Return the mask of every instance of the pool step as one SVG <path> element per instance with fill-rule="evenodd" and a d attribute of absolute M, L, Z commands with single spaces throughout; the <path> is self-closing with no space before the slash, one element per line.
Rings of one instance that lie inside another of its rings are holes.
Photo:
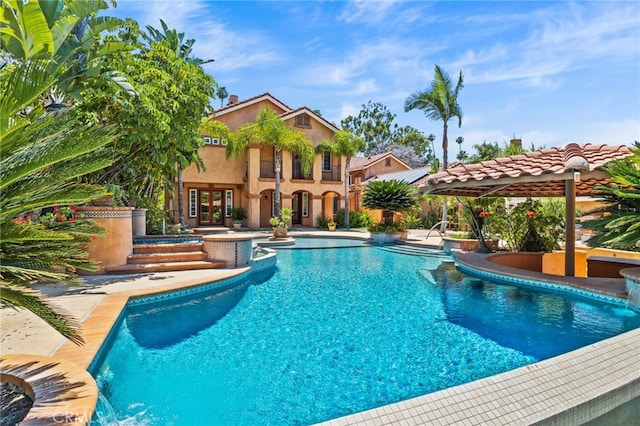
<path fill-rule="evenodd" d="M 226 262 L 222 261 L 182 261 L 180 262 L 148 263 L 144 264 L 131 264 L 109 267 L 106 268 L 106 272 L 115 274 L 119 273 L 126 274 L 131 273 L 156 272 L 177 271 L 203 269 L 211 269 L 226 268 Z"/>
<path fill-rule="evenodd" d="M 417 256 L 438 256 L 447 257 L 442 250 L 433 249 L 433 248 L 411 245 L 404 243 L 394 243 L 396 244 L 391 244 L 379 246 L 377 247 L 383 250 L 398 253 Z"/>
<path fill-rule="evenodd" d="M 205 252 L 201 251 L 189 251 L 187 252 L 175 252 L 137 253 L 128 256 L 128 263 L 131 264 L 158 263 L 177 262 L 196 261 L 207 260 L 207 256 Z"/>
<path fill-rule="evenodd" d="M 181 242 L 183 243 L 138 244 L 133 245 L 133 254 L 164 253 L 174 253 L 202 251 L 204 246 L 203 242 Z"/>
<path fill-rule="evenodd" d="M 225 261 L 207 260 L 207 255 L 203 250 L 204 246 L 202 242 L 184 242 L 180 243 L 135 244 L 133 247 L 133 254 L 128 256 L 126 265 L 115 266 L 106 268 L 106 273 L 130 273 L 175 271 L 218 268 L 225 268 L 227 265 Z"/>

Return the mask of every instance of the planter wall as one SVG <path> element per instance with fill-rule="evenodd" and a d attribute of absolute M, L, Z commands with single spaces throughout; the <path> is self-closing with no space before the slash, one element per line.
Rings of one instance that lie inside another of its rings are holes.
<path fill-rule="evenodd" d="M 100 207 L 96 206 L 92 207 L 78 207 L 78 210 L 85 218 L 95 220 L 99 225 L 103 227 L 106 233 L 106 237 L 96 237 L 89 245 L 89 259 L 100 264 L 100 269 L 98 272 L 88 271 L 78 271 L 82 274 L 89 274 L 104 273 L 107 267 L 123 265 L 127 263 L 127 257 L 132 254 L 133 250 L 132 227 L 132 207 Z"/>
<path fill-rule="evenodd" d="M 461 239 L 444 237 L 442 238 L 443 244 L 443 249 L 444 253 L 450 255 L 453 250 L 470 251 L 476 251 L 479 246 L 479 242 L 475 239 Z"/>

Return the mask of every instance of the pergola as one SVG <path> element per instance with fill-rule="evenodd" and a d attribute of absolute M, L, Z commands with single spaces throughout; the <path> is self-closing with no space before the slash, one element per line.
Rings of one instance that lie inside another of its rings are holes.
<path fill-rule="evenodd" d="M 629 148 L 623 145 L 616 146 L 569 143 L 564 146 L 523 153 L 518 155 L 490 160 L 475 164 L 455 164 L 444 171 L 429 176 L 417 184 L 420 192 L 435 195 L 472 197 L 566 197 L 565 256 L 565 276 L 575 276 L 575 196 L 589 196 L 594 194 L 594 187 L 610 185 L 612 181 L 608 173 L 601 169 L 606 163 L 631 155 Z"/>

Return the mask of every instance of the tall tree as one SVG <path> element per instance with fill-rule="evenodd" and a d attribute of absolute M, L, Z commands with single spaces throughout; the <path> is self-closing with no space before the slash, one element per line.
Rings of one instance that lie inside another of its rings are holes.
<path fill-rule="evenodd" d="M 443 168 L 446 169 L 448 164 L 448 121 L 454 117 L 458 117 L 458 126 L 461 127 L 462 111 L 458 101 L 459 93 L 463 86 L 463 76 L 462 71 L 460 71 L 458 80 L 454 89 L 451 78 L 436 64 L 434 79 L 431 84 L 430 89 L 413 93 L 405 100 L 405 110 L 406 112 L 416 109 L 422 110 L 429 119 L 436 121 L 443 120 L 443 137 L 442 141 L 443 157 Z"/>
<path fill-rule="evenodd" d="M 345 193 L 344 204 L 345 216 L 343 225 L 345 229 L 350 229 L 349 224 L 349 180 L 350 164 L 352 157 L 363 150 L 365 146 L 365 141 L 355 136 L 349 130 L 343 129 L 337 131 L 332 140 L 326 140 L 316 148 L 316 152 L 321 153 L 327 151 L 337 155 L 346 157 L 346 163 L 344 173 L 344 195 Z"/>
<path fill-rule="evenodd" d="M 220 107 L 222 107 L 225 99 L 229 96 L 226 87 L 219 87 L 216 91 L 216 96 L 220 99 L 221 105 L 220 103 Z"/>
<path fill-rule="evenodd" d="M 234 133 L 234 137 L 227 143 L 226 154 L 228 158 L 240 158 L 251 144 L 258 143 L 274 146 L 275 194 L 275 215 L 279 215 L 281 210 L 280 180 L 282 159 L 282 151 L 287 151 L 300 156 L 302 169 L 305 174 L 311 169 L 315 156 L 315 152 L 312 144 L 304 133 L 287 126 L 276 112 L 264 107 L 258 114 L 254 122 L 246 123 L 240 126 Z"/>
<path fill-rule="evenodd" d="M 458 126 L 461 127 L 462 111 L 458 102 L 459 93 L 463 86 L 463 75 L 461 70 L 455 88 L 448 74 L 441 69 L 439 65 L 435 65 L 435 71 L 434 78 L 429 89 L 422 91 L 418 91 L 410 95 L 405 102 L 405 110 L 406 112 L 416 109 L 422 110 L 429 119 L 443 122 L 443 136 L 442 140 L 443 158 L 442 166 L 445 170 L 448 165 L 448 121 L 454 117 L 458 117 Z M 443 206 L 442 220 L 444 229 L 444 223 L 447 219 L 447 204 L 446 197 Z"/>
<path fill-rule="evenodd" d="M 152 47 L 156 43 L 161 43 L 169 47 L 174 53 L 176 58 L 196 67 L 215 61 L 212 59 L 205 60 L 191 56 L 192 50 L 195 43 L 195 39 L 184 39 L 186 33 L 178 33 L 176 29 L 169 29 L 164 21 L 160 19 L 162 31 L 158 30 L 151 26 L 146 27 L 149 34 L 142 34 Z M 186 226 L 184 207 L 183 181 L 182 174 L 183 169 L 193 162 L 199 159 L 197 153 L 187 148 L 177 160 L 177 178 L 178 182 L 177 193 L 179 217 L 180 224 L 184 227 Z M 216 92 L 213 86 L 206 96 L 213 98 Z M 192 125 L 190 129 L 194 130 L 195 120 L 190 120 Z M 177 138 L 185 135 L 176 134 Z"/>
<path fill-rule="evenodd" d="M 399 126 L 394 122 L 396 115 L 390 112 L 386 106 L 380 103 L 370 101 L 366 104 L 363 104 L 360 112 L 357 117 L 349 116 L 341 121 L 341 128 L 349 131 L 355 136 L 365 141 L 365 147 L 363 151 L 365 156 L 381 153 L 387 151 L 387 146 L 393 138 L 394 133 Z"/>
<path fill-rule="evenodd" d="M 460 154 L 462 151 L 462 145 L 464 141 L 464 138 L 461 136 L 460 136 L 456 138 L 456 142 L 459 146 L 459 151 L 458 156 L 462 156 Z"/>

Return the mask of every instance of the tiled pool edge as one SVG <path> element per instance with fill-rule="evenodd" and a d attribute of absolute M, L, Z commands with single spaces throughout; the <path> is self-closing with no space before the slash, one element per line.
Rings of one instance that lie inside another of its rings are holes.
<path fill-rule="evenodd" d="M 640 328 L 559 356 L 494 376 L 404 401 L 324 422 L 318 425 L 332 426 L 382 424 L 416 424 L 451 425 L 460 424 L 471 425 L 484 424 L 553 425 L 580 424 L 606 413 L 622 404 L 640 396 Z"/>

